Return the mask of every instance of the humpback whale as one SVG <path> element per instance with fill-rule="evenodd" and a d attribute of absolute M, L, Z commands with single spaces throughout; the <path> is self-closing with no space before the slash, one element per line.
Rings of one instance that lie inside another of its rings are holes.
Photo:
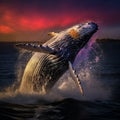
<path fill-rule="evenodd" d="M 83 95 L 83 90 L 80 79 L 76 73 L 73 67 L 73 63 L 77 54 L 86 44 L 92 36 L 98 29 L 98 27 L 96 23 L 92 22 L 88 22 L 80 24 L 71 27 L 60 32 L 59 33 L 51 32 L 49 34 L 51 37 L 52 38 L 43 44 L 31 43 L 20 43 L 16 44 L 17 47 L 35 52 L 28 62 L 24 71 L 24 72 L 19 90 L 28 92 L 31 90 L 36 92 L 45 91 L 45 93 L 49 92 L 50 90 L 64 73 L 68 70 L 69 70 L 70 74 L 76 85 L 79 89 L 82 95 Z"/>

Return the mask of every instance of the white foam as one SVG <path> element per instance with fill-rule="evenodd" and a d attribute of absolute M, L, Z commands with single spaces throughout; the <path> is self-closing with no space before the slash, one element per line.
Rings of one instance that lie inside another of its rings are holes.
<path fill-rule="evenodd" d="M 51 101 L 60 100 L 66 98 L 73 98 L 81 100 L 100 100 L 109 99 L 110 93 L 110 89 L 105 87 L 105 86 L 102 82 L 102 80 L 98 80 L 100 79 L 94 75 L 94 72 L 96 72 L 95 67 L 97 67 L 101 58 L 99 57 L 101 57 L 99 53 L 99 52 L 94 51 L 95 49 L 91 47 L 93 46 L 90 44 L 91 46 L 87 46 L 87 50 L 85 47 L 82 51 L 81 50 L 77 57 L 74 64 L 74 68 L 76 68 L 78 76 L 80 77 L 84 91 L 84 96 L 81 95 L 78 88 L 76 86 L 69 73 L 70 72 L 66 72 L 60 79 L 53 88 L 49 94 L 36 93 L 31 91 L 29 93 L 19 92 L 19 85 L 15 84 L 17 83 L 13 84 L 16 85 L 16 89 L 13 89 L 13 86 L 10 87 L 5 90 L 5 92 L 1 92 L 0 95 L 0 99 L 6 101 L 16 103 L 34 103 L 40 100 Z M 16 82 L 21 82 L 18 79 L 22 78 L 20 75 L 19 73 L 17 78 Z M 17 71 L 18 73 L 21 72 L 20 73 L 24 71 L 24 69 L 17 69 L 21 71 Z M 94 53 L 95 53 L 92 59 L 91 58 L 91 52 Z"/>

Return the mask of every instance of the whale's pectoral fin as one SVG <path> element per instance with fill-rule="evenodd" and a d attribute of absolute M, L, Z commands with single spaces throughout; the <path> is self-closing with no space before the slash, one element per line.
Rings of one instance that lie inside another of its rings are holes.
<path fill-rule="evenodd" d="M 56 36 L 57 35 L 59 34 L 54 32 L 49 32 L 48 35 L 52 37 Z"/>
<path fill-rule="evenodd" d="M 75 72 L 75 71 L 72 66 L 71 62 L 69 60 L 69 71 L 72 78 L 75 82 L 76 85 L 78 86 L 81 93 L 83 96 L 83 90 L 81 84 L 81 82 L 78 76 Z"/>
<path fill-rule="evenodd" d="M 41 52 L 51 54 L 56 54 L 56 51 L 53 49 L 47 46 L 39 45 L 40 44 L 28 43 L 18 43 L 20 44 L 16 44 L 16 47 L 25 49 L 30 51 L 37 52 Z"/>

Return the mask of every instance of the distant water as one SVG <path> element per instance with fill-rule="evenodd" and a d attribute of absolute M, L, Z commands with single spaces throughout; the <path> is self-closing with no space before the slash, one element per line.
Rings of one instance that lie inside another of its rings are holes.
<path fill-rule="evenodd" d="M 19 50 L 14 47 L 15 43 L 0 43 L 0 119 L 3 120 L 97 120 L 95 119 L 102 120 L 120 120 L 120 91 L 119 93 L 120 85 L 120 41 L 101 41 L 103 42 L 94 43 L 90 46 L 86 46 L 78 55 L 75 61 L 74 66 L 78 74 L 81 79 L 84 90 L 84 96 L 81 96 L 79 92 L 71 78 L 68 72 L 57 82 L 55 86 L 51 91 L 51 93 L 44 95 L 37 93 L 30 93 L 26 94 L 18 92 L 19 86 L 21 81 L 25 66 L 32 54 L 33 53 L 23 50 Z"/>

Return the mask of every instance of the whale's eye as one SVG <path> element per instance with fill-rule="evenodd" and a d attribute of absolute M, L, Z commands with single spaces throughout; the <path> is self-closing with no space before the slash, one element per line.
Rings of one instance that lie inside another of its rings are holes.
<path fill-rule="evenodd" d="M 71 29 L 69 32 L 69 35 L 74 39 L 78 39 L 79 38 L 79 34 L 75 29 Z"/>

